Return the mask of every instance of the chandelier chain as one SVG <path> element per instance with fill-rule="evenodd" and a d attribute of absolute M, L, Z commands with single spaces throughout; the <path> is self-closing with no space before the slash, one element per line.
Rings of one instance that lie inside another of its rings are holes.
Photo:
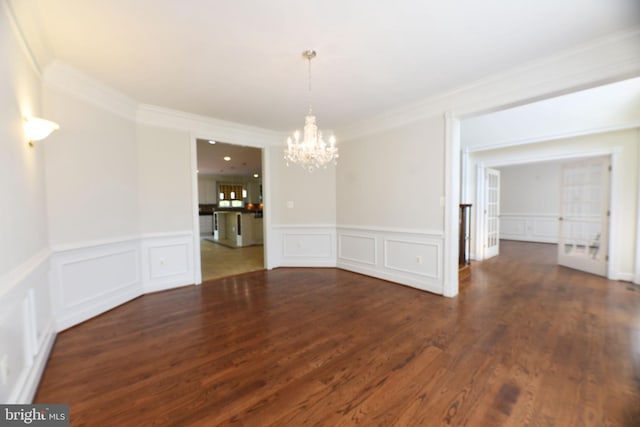
<path fill-rule="evenodd" d="M 308 62 L 308 98 L 309 110 L 309 114 L 312 114 L 312 84 L 311 63 L 311 59 L 314 57 L 309 54 L 310 55 L 306 55 Z"/>

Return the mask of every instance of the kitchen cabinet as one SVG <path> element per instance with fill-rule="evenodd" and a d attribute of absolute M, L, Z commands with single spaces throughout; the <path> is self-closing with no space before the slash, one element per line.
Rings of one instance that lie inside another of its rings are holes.
<path fill-rule="evenodd" d="M 210 176 L 198 176 L 198 204 L 213 204 L 217 203 L 217 182 L 215 178 Z"/>

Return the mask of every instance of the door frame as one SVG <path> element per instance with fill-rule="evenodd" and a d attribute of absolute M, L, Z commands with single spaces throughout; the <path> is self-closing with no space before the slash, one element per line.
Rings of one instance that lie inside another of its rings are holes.
<path fill-rule="evenodd" d="M 503 157 L 499 159 L 481 161 L 477 163 L 477 177 L 484 177 L 484 168 L 492 168 L 550 161 L 571 161 L 595 157 L 610 156 L 612 170 L 609 184 L 610 188 L 609 195 L 610 216 L 608 237 L 609 257 L 607 268 L 607 279 L 616 280 L 615 273 L 613 267 L 617 261 L 618 253 L 614 233 L 610 231 L 616 228 L 617 208 L 614 202 L 618 196 L 618 183 L 622 182 L 620 162 L 621 148 L 615 147 L 610 149 L 586 150 L 582 152 L 555 154 L 539 154 L 525 155 L 521 154 L 510 157 Z M 486 230 L 482 224 L 483 215 L 476 215 L 475 227 L 476 231 L 475 242 L 477 260 L 485 260 L 485 255 L 482 242 L 486 239 Z M 479 206 L 483 206 L 485 186 L 484 179 L 476 179 L 476 200 Z M 479 150 L 474 153 L 485 151 Z"/>
<path fill-rule="evenodd" d="M 230 139 L 234 142 L 227 142 L 231 144 L 249 146 L 261 149 L 263 200 L 264 207 L 263 212 L 263 250 L 264 268 L 269 269 L 273 268 L 268 247 L 269 237 L 271 226 L 271 209 L 270 178 L 271 174 L 270 167 L 270 154 L 268 149 L 268 145 L 251 143 L 246 142 L 242 143 L 235 141 L 235 138 L 227 138 L 224 136 L 214 135 L 216 132 L 203 132 L 199 133 L 191 132 L 190 137 L 192 207 L 193 229 L 193 238 L 194 284 L 198 285 L 202 284 L 201 255 L 199 218 L 199 205 L 197 161 L 197 139 L 229 140 Z"/>
<path fill-rule="evenodd" d="M 487 184 L 486 179 L 487 169 L 496 169 L 493 167 L 488 166 L 482 162 L 478 162 L 476 170 L 476 212 L 474 226 L 476 230 L 475 251 L 475 260 L 480 261 L 488 258 L 487 254 L 488 250 L 486 243 L 488 235 L 487 228 L 487 220 L 485 212 L 487 209 Z M 500 218 L 500 197 L 498 194 L 498 218 Z M 500 230 L 500 224 L 498 224 L 498 230 Z M 500 233 L 498 233 L 498 240 L 500 237 Z"/>

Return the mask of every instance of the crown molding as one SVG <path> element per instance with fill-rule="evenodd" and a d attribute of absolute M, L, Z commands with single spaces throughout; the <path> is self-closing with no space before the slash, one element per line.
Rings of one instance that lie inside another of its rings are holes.
<path fill-rule="evenodd" d="M 38 62 L 19 24 L 10 1 L 6 0 L 4 1 L 0 1 L 2 9 L 9 23 L 9 26 L 14 34 L 30 65 L 35 72 L 40 77 L 42 77 L 42 68 Z"/>
<path fill-rule="evenodd" d="M 57 60 L 56 60 L 45 68 L 43 75 L 43 79 L 45 86 L 70 94 L 85 101 L 90 104 L 108 111 L 123 118 L 130 120 L 135 120 L 137 107 L 137 102 L 134 100 L 88 76 L 75 68 Z"/>
<path fill-rule="evenodd" d="M 534 136 L 528 138 L 510 139 L 506 139 L 487 145 L 466 148 L 467 153 L 474 153 L 499 149 L 521 145 L 550 141 L 566 139 L 584 136 L 622 131 L 640 128 L 640 120 L 635 120 L 627 123 L 609 126 L 602 126 L 583 129 L 576 131 L 558 132 Z"/>
<path fill-rule="evenodd" d="M 232 143 L 253 144 L 258 146 L 281 145 L 286 138 L 284 133 L 261 128 L 152 105 L 139 103 L 135 100 L 97 81 L 71 66 L 57 60 L 45 68 L 43 78 L 45 86 L 70 94 L 88 103 L 126 119 L 140 124 L 174 129 L 192 133 L 195 137 L 210 138 Z"/>
<path fill-rule="evenodd" d="M 248 144 L 260 146 L 281 145 L 285 139 L 284 133 L 267 129 L 190 113 L 147 104 L 139 104 L 137 109 L 136 122 L 141 124 L 174 129 L 188 131 L 197 138 L 213 139 L 231 143 Z"/>
<path fill-rule="evenodd" d="M 363 120 L 338 130 L 342 142 L 372 134 L 427 118 L 440 115 L 445 111 L 451 111 L 458 117 L 495 111 L 599 85 L 640 75 L 640 27 L 635 27 L 628 30 L 612 34 L 569 50 L 562 51 L 486 77 L 454 90 L 427 98 L 419 101 Z"/>

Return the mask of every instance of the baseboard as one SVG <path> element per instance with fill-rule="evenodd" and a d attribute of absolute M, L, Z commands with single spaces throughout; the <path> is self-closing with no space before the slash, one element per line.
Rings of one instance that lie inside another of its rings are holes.
<path fill-rule="evenodd" d="M 384 280 L 398 284 L 407 286 L 429 292 L 439 295 L 443 295 L 443 285 L 431 283 L 426 283 L 422 280 L 417 279 L 413 277 L 390 273 L 373 268 L 369 268 L 362 266 L 342 262 L 338 262 L 337 268 Z"/>
<path fill-rule="evenodd" d="M 634 280 L 634 275 L 631 273 L 622 273 L 618 272 L 620 273 L 615 273 L 612 277 L 608 278 L 611 280 L 615 280 L 629 282 L 633 282 Z"/>
<path fill-rule="evenodd" d="M 143 294 L 142 290 L 137 286 L 132 286 L 106 297 L 103 295 L 99 295 L 90 301 L 86 301 L 81 305 L 65 310 L 70 314 L 59 314 L 56 318 L 56 330 L 60 332 L 102 314 L 136 298 Z"/>
<path fill-rule="evenodd" d="M 72 245 L 55 252 L 52 258 L 52 272 L 51 279 L 57 331 L 61 331 L 99 315 L 144 294 L 194 284 L 194 265 L 193 236 L 190 231 L 141 235 L 136 237 L 125 237 L 121 240 L 116 239 Z"/>
<path fill-rule="evenodd" d="M 53 320 L 46 329 L 39 352 L 34 359 L 33 363 L 27 373 L 22 386 L 17 388 L 16 398 L 12 399 L 12 403 L 25 404 L 32 403 L 36 393 L 43 373 L 46 366 L 57 335 L 56 336 Z"/>

